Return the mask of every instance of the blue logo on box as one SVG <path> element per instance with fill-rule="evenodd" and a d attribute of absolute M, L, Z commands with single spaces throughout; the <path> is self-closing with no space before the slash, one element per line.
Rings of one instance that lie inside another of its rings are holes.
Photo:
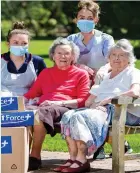
<path fill-rule="evenodd" d="M 1 126 L 4 127 L 11 127 L 26 126 L 32 126 L 34 123 L 34 112 L 32 111 L 26 111 L 22 112 L 1 112 Z"/>
<path fill-rule="evenodd" d="M 17 97 L 1 97 L 1 111 L 17 110 L 18 110 L 18 101 Z"/>
<path fill-rule="evenodd" d="M 11 136 L 1 136 L 1 154 L 11 154 L 12 152 L 12 143 Z"/>

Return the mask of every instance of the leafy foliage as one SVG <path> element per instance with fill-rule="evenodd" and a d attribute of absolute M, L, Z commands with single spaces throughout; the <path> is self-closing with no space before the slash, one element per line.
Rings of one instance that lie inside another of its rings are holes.
<path fill-rule="evenodd" d="M 74 33 L 78 31 L 75 24 L 73 22 L 74 17 L 76 16 L 77 6 L 78 1 L 2 1 L 1 6 L 2 13 L 1 17 L 2 21 L 2 38 L 6 36 L 7 30 L 11 26 L 12 22 L 19 20 L 23 20 L 31 31 L 34 37 L 46 37 L 51 36 L 55 37 L 60 35 L 65 36 L 71 33 Z M 119 39 L 123 37 L 130 39 L 140 39 L 140 33 L 139 31 L 140 27 L 140 15 L 139 11 L 140 1 L 99 1 L 99 3 L 101 10 L 100 20 L 96 27 L 97 28 L 105 32 L 109 33 L 113 35 L 115 39 Z"/>

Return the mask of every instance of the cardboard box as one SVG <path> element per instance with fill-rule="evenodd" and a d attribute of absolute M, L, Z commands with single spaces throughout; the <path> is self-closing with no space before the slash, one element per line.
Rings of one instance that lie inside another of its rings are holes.
<path fill-rule="evenodd" d="M 38 118 L 39 117 L 35 114 L 37 114 L 37 111 L 32 111 L 28 110 L 30 111 L 16 112 L 1 112 L 1 126 L 4 127 L 12 127 L 27 126 L 31 126 L 35 125 L 37 122 L 38 121 L 40 120 L 36 118 Z M 35 122 L 35 123 L 34 125 L 34 120 Z M 33 119 L 36 119 L 36 121 L 35 120 Z"/>
<path fill-rule="evenodd" d="M 7 128 L 1 128 L 1 167 L 2 173 L 27 173 L 28 167 L 29 149 L 29 135 L 28 131 L 26 127 L 11 127 Z"/>
<path fill-rule="evenodd" d="M 1 126 L 4 127 L 12 127 L 27 126 L 31 126 L 39 124 L 39 118 L 37 112 L 37 110 L 25 110 L 24 99 L 23 97 L 1 97 Z M 33 108 L 34 109 L 38 107 Z"/>
<path fill-rule="evenodd" d="M 24 111 L 25 110 L 24 99 L 23 97 L 1 97 L 1 111 Z"/>

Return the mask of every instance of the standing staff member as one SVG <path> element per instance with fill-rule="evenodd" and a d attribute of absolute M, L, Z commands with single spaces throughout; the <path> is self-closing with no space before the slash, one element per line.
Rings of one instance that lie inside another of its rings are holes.
<path fill-rule="evenodd" d="M 85 69 L 91 75 L 93 80 L 94 76 L 93 75 L 99 68 L 107 63 L 107 61 L 106 57 L 108 52 L 112 45 L 114 45 L 114 40 L 112 36 L 95 29 L 95 27 L 97 24 L 99 20 L 100 9 L 99 5 L 91 0 L 81 0 L 78 5 L 77 15 L 75 21 L 80 31 L 79 33 L 73 34 L 69 36 L 68 35 L 68 40 L 70 40 L 74 42 L 80 49 L 80 57 L 78 61 L 78 66 Z"/>

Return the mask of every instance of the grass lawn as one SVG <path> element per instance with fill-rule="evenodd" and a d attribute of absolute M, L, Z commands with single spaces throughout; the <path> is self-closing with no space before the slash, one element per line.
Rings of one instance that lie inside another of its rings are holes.
<path fill-rule="evenodd" d="M 30 43 L 29 51 L 33 54 L 39 55 L 40 56 L 44 58 L 44 60 L 48 67 L 51 67 L 53 64 L 52 60 L 51 62 L 48 55 L 48 53 L 51 43 L 54 41 L 50 40 L 46 40 L 48 41 L 42 40 L 32 40 Z M 7 51 L 8 50 L 5 42 L 3 41 L 2 40 L 1 47 L 1 52 L 3 53 Z M 140 47 L 140 40 L 135 40 L 137 41 L 132 40 L 134 41 L 131 41 L 134 46 L 136 47 Z M 136 67 L 140 69 L 140 60 L 137 60 L 136 65 Z"/>
<path fill-rule="evenodd" d="M 32 40 L 30 44 L 29 51 L 33 54 L 39 55 L 40 56 L 44 58 L 45 62 L 49 68 L 50 67 L 53 65 L 53 62 L 49 60 L 48 51 L 50 46 L 52 42 L 52 40 L 46 40 L 48 41 L 42 40 Z M 52 138 L 48 135 L 47 135 L 43 144 L 43 150 L 56 151 L 64 151 L 64 152 L 68 151 L 67 148 L 65 141 L 66 140 L 62 140 L 60 134 L 57 134 L 56 136 Z M 127 135 L 126 138 L 130 144 L 133 149 L 134 152 L 140 152 L 140 135 Z M 4 42 L 2 42 L 1 49 L 2 53 L 3 53 L 7 51 L 6 43 Z M 109 144 L 105 144 L 105 149 L 106 153 L 110 153 L 111 152 L 111 148 Z M 140 46 L 140 41 L 132 41 L 132 44 L 137 47 Z M 137 60 L 136 62 L 136 66 L 139 70 L 140 68 L 140 60 Z"/>

